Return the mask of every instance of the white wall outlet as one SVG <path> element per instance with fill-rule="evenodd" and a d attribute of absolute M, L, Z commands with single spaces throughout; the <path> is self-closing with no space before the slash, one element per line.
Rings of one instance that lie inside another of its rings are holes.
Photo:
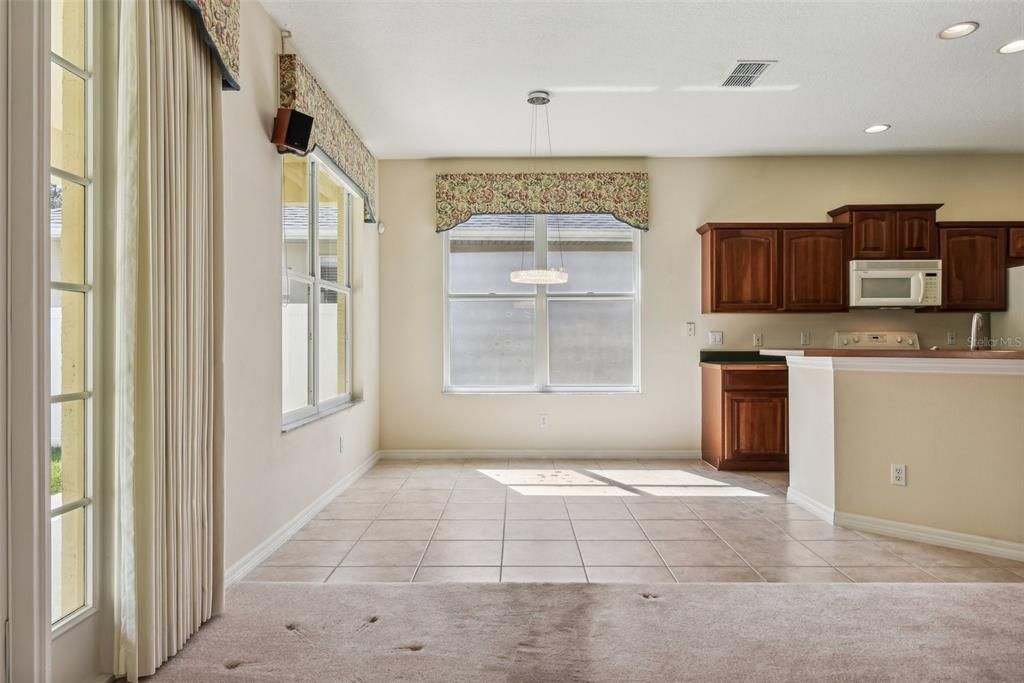
<path fill-rule="evenodd" d="M 545 413 L 540 413 L 539 416 L 539 426 L 542 428 L 546 428 L 548 425 L 548 415 Z"/>
<path fill-rule="evenodd" d="M 946 336 L 946 344 L 951 346 L 957 344 L 957 335 L 955 331 L 947 331 Z"/>
<path fill-rule="evenodd" d="M 891 464 L 891 484 L 898 486 L 907 486 L 907 472 L 905 464 Z"/>
<path fill-rule="evenodd" d="M 338 450 L 339 454 L 343 454 L 344 444 L 344 438 L 343 436 L 339 436 L 338 441 Z"/>
<path fill-rule="evenodd" d="M 809 332 L 803 331 L 800 335 L 800 344 L 805 346 L 811 344 L 811 336 Z"/>
<path fill-rule="evenodd" d="M 695 336 L 696 332 L 696 326 L 695 322 L 686 322 L 686 336 L 691 337 Z"/>
<path fill-rule="evenodd" d="M 708 341 L 709 345 L 719 346 L 723 345 L 724 341 L 724 335 L 722 331 L 709 331 L 708 334 Z"/>
<path fill-rule="evenodd" d="M 755 348 L 759 348 L 763 346 L 763 333 L 753 333 L 753 345 Z"/>

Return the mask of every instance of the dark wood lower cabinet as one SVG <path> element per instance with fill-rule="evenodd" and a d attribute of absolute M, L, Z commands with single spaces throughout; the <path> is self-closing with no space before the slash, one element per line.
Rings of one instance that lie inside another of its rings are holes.
<path fill-rule="evenodd" d="M 785 366 L 773 365 L 746 365 L 702 363 L 702 458 L 719 470 L 788 470 L 788 372 Z"/>

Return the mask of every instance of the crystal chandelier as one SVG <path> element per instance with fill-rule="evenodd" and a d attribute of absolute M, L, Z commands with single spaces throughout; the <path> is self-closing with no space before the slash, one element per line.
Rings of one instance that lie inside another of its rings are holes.
<path fill-rule="evenodd" d="M 564 266 L 564 249 L 560 249 L 561 268 L 525 269 L 526 241 L 526 236 L 524 227 L 524 246 L 522 254 L 521 269 L 512 271 L 510 275 L 511 282 L 520 284 L 547 285 L 563 284 L 568 282 L 568 275 Z M 544 107 L 545 126 L 547 134 L 548 156 L 552 156 L 549 115 L 546 106 L 550 101 L 550 93 L 538 90 L 528 94 L 527 102 L 533 107 L 531 125 L 530 156 L 535 159 L 537 155 L 538 117 L 538 109 Z M 553 215 L 552 220 L 557 225 Z"/>

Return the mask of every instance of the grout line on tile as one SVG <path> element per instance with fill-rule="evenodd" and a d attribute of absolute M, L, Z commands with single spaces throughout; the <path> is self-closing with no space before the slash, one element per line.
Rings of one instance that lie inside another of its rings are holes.
<path fill-rule="evenodd" d="M 379 517 L 380 513 L 387 507 L 397 494 L 401 487 L 392 492 L 390 496 L 381 507 L 374 519 L 370 521 L 366 528 L 362 531 L 349 549 L 343 555 L 339 561 L 323 581 L 323 583 L 327 583 L 346 558 L 363 538 L 368 530 Z M 403 486 L 410 475 L 406 475 L 402 480 Z M 333 502 L 345 492 L 343 492 L 330 502 Z"/>

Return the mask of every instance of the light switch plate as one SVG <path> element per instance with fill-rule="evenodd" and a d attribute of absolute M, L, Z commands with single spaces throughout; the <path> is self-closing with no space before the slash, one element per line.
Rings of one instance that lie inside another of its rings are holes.
<path fill-rule="evenodd" d="M 801 332 L 800 339 L 800 344 L 805 346 L 811 344 L 811 336 L 809 332 L 803 331 L 805 332 Z"/>
<path fill-rule="evenodd" d="M 724 341 L 724 335 L 722 331 L 710 331 L 708 334 L 708 341 L 709 345 L 718 346 L 723 345 Z"/>
<path fill-rule="evenodd" d="M 696 332 L 696 326 L 695 322 L 686 322 L 686 336 L 691 337 L 695 336 Z"/>
<path fill-rule="evenodd" d="M 763 333 L 753 333 L 753 345 L 755 348 L 759 348 L 763 346 Z"/>

